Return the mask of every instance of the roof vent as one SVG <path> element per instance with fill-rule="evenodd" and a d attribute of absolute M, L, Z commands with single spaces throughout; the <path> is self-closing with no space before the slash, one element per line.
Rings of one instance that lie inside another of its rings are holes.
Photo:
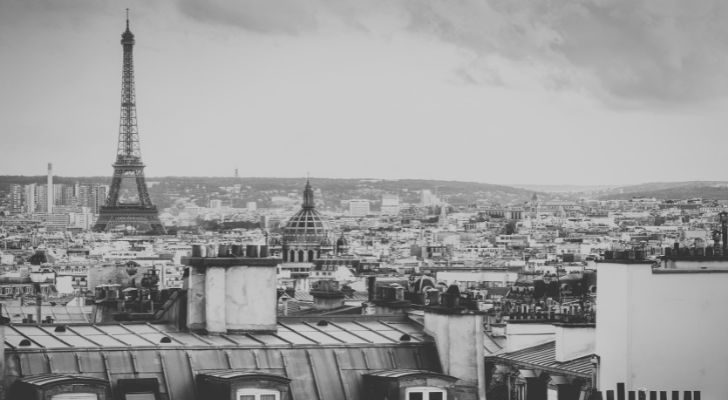
<path fill-rule="evenodd" d="M 23 347 L 27 347 L 31 346 L 31 344 L 30 340 L 26 339 L 24 339 L 19 342 L 19 346 Z"/>
<path fill-rule="evenodd" d="M 171 343 L 172 341 L 170 337 L 169 336 L 165 336 L 160 339 L 160 343 Z"/>
<path fill-rule="evenodd" d="M 400 338 L 399 340 L 402 341 L 411 341 L 412 338 L 411 337 L 409 334 L 403 334 Z"/>
<path fill-rule="evenodd" d="M 54 332 L 59 333 L 66 332 L 66 327 L 64 325 L 60 325 L 55 327 Z"/>
<path fill-rule="evenodd" d="M 328 326 L 328 322 L 324 320 L 321 320 L 317 322 L 317 326 Z"/>

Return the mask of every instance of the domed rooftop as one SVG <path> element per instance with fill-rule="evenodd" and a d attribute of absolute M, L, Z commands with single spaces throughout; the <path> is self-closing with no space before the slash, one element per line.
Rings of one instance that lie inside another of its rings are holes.
<path fill-rule="evenodd" d="M 346 246 L 348 246 L 348 242 L 344 236 L 344 234 L 342 230 L 341 234 L 336 243 L 337 247 Z"/>
<path fill-rule="evenodd" d="M 313 192 L 308 179 L 304 191 L 304 200 L 301 210 L 291 217 L 283 229 L 283 241 L 287 243 L 296 242 L 303 242 L 315 244 L 319 244 L 328 239 L 328 234 L 329 230 L 327 225 L 323 220 L 320 214 L 315 208 Z"/>

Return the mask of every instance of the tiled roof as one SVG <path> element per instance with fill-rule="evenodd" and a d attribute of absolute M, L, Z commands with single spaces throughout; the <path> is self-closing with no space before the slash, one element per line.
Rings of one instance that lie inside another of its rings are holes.
<path fill-rule="evenodd" d="M 328 317 L 324 319 L 280 318 L 276 334 L 248 334 L 202 335 L 178 331 L 168 326 L 151 324 L 131 324 L 68 325 L 57 332 L 54 326 L 8 325 L 5 345 L 6 381 L 10 385 L 14 380 L 48 374 L 80 375 L 109 381 L 113 387 L 120 378 L 157 378 L 162 398 L 172 400 L 195 400 L 195 377 L 201 373 L 235 369 L 278 375 L 291 379 L 291 392 L 300 394 L 296 399 L 326 400 L 333 399 L 360 400 L 363 375 L 369 372 L 388 369 L 423 370 L 440 373 L 440 363 L 434 343 L 425 340 L 422 327 L 404 317 Z M 405 333 L 411 337 L 410 341 L 399 341 Z M 22 340 L 28 341 L 30 346 L 18 346 Z"/>
<path fill-rule="evenodd" d="M 555 359 L 555 340 L 542 344 L 508 353 L 504 353 L 487 357 L 490 361 L 500 362 L 527 367 L 543 369 L 559 373 L 579 376 L 587 378 L 591 377 L 593 367 L 590 360 L 592 356 L 589 355 L 563 362 L 557 362 Z"/>

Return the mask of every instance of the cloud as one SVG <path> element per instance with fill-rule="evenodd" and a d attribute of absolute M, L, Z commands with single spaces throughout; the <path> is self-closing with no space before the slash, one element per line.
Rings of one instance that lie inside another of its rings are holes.
<path fill-rule="evenodd" d="M 212 0 L 201 2 L 194 0 L 180 0 L 178 4 L 181 12 L 186 15 L 195 19 L 215 23 L 224 23 L 258 33 L 294 34 L 314 29 L 317 25 L 316 16 L 318 8 L 315 0 L 303 0 L 299 1 L 285 0 L 278 1 L 264 0 L 238 0 L 234 1 L 222 0 Z"/>
<path fill-rule="evenodd" d="M 432 35 L 485 56 L 494 54 L 542 69 L 544 82 L 558 83 L 559 87 L 569 86 L 574 87 L 588 86 L 593 93 L 629 102 L 651 102 L 677 103 L 703 100 L 725 95 L 728 91 L 727 77 L 728 57 L 727 45 L 728 29 L 723 23 L 728 15 L 726 8 L 721 1 L 701 0 L 688 3 L 677 1 L 598 0 L 535 2 L 523 0 L 493 0 L 486 2 L 471 0 L 447 3 L 443 0 L 428 0 L 410 4 L 413 30 Z"/>
<path fill-rule="evenodd" d="M 277 34 L 300 34 L 317 30 L 333 21 L 348 27 L 377 34 L 390 34 L 393 29 L 428 37 L 461 48 L 479 58 L 478 62 L 468 61 L 452 74 L 471 84 L 490 83 L 518 84 L 517 78 L 509 82 L 510 67 L 517 63 L 524 73 L 538 79 L 544 88 L 555 90 L 585 90 L 607 101 L 628 104 L 681 104 L 709 100 L 728 94 L 728 23 L 728 4 L 721 0 L 558 0 L 536 2 L 529 0 L 367 0 L 248 0 L 233 2 L 214 0 L 202 3 L 191 0 L 180 0 L 179 7 L 184 14 L 200 20 L 230 24 L 250 31 Z M 383 19 L 395 20 L 394 23 L 380 24 Z M 390 32 L 377 32 L 383 27 Z"/>

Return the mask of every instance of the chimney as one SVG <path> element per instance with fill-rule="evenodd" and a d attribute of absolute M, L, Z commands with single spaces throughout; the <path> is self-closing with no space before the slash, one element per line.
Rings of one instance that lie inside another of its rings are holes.
<path fill-rule="evenodd" d="M 371 302 L 375 299 L 375 294 L 376 276 L 368 276 L 367 279 L 368 301 Z"/>
<path fill-rule="evenodd" d="M 314 299 L 314 309 L 322 311 L 330 310 L 342 307 L 344 304 L 345 294 L 340 288 L 339 281 L 327 280 L 320 280 L 312 284 L 313 287 L 310 292 Z"/>
<path fill-rule="evenodd" d="M 456 388 L 460 387 L 464 392 L 476 391 L 478 400 L 485 400 L 485 385 L 484 340 L 483 324 L 484 320 L 484 312 L 467 309 L 459 305 L 451 307 L 440 305 L 426 307 L 424 315 L 424 327 L 427 334 L 433 337 L 440 357 L 444 374 L 458 378 Z M 446 300 L 447 304 L 455 301 Z"/>
<path fill-rule="evenodd" d="M 187 328 L 192 331 L 202 331 L 215 334 L 250 332 L 274 332 L 277 328 L 277 306 L 276 273 L 281 259 L 234 256 L 229 253 L 240 253 L 242 249 L 238 247 L 223 252 L 224 256 L 220 256 L 219 246 L 208 246 L 207 252 L 203 252 L 200 245 L 193 245 L 192 257 L 183 257 L 182 263 L 189 266 L 189 274 L 187 303 Z"/>
<path fill-rule="evenodd" d="M 723 211 L 719 214 L 721 225 L 722 251 L 723 250 L 722 254 L 725 256 L 728 252 L 728 212 Z"/>
<path fill-rule="evenodd" d="M 47 213 L 50 214 L 52 213 L 54 205 L 54 193 L 53 180 L 52 163 L 48 163 L 47 182 Z"/>

